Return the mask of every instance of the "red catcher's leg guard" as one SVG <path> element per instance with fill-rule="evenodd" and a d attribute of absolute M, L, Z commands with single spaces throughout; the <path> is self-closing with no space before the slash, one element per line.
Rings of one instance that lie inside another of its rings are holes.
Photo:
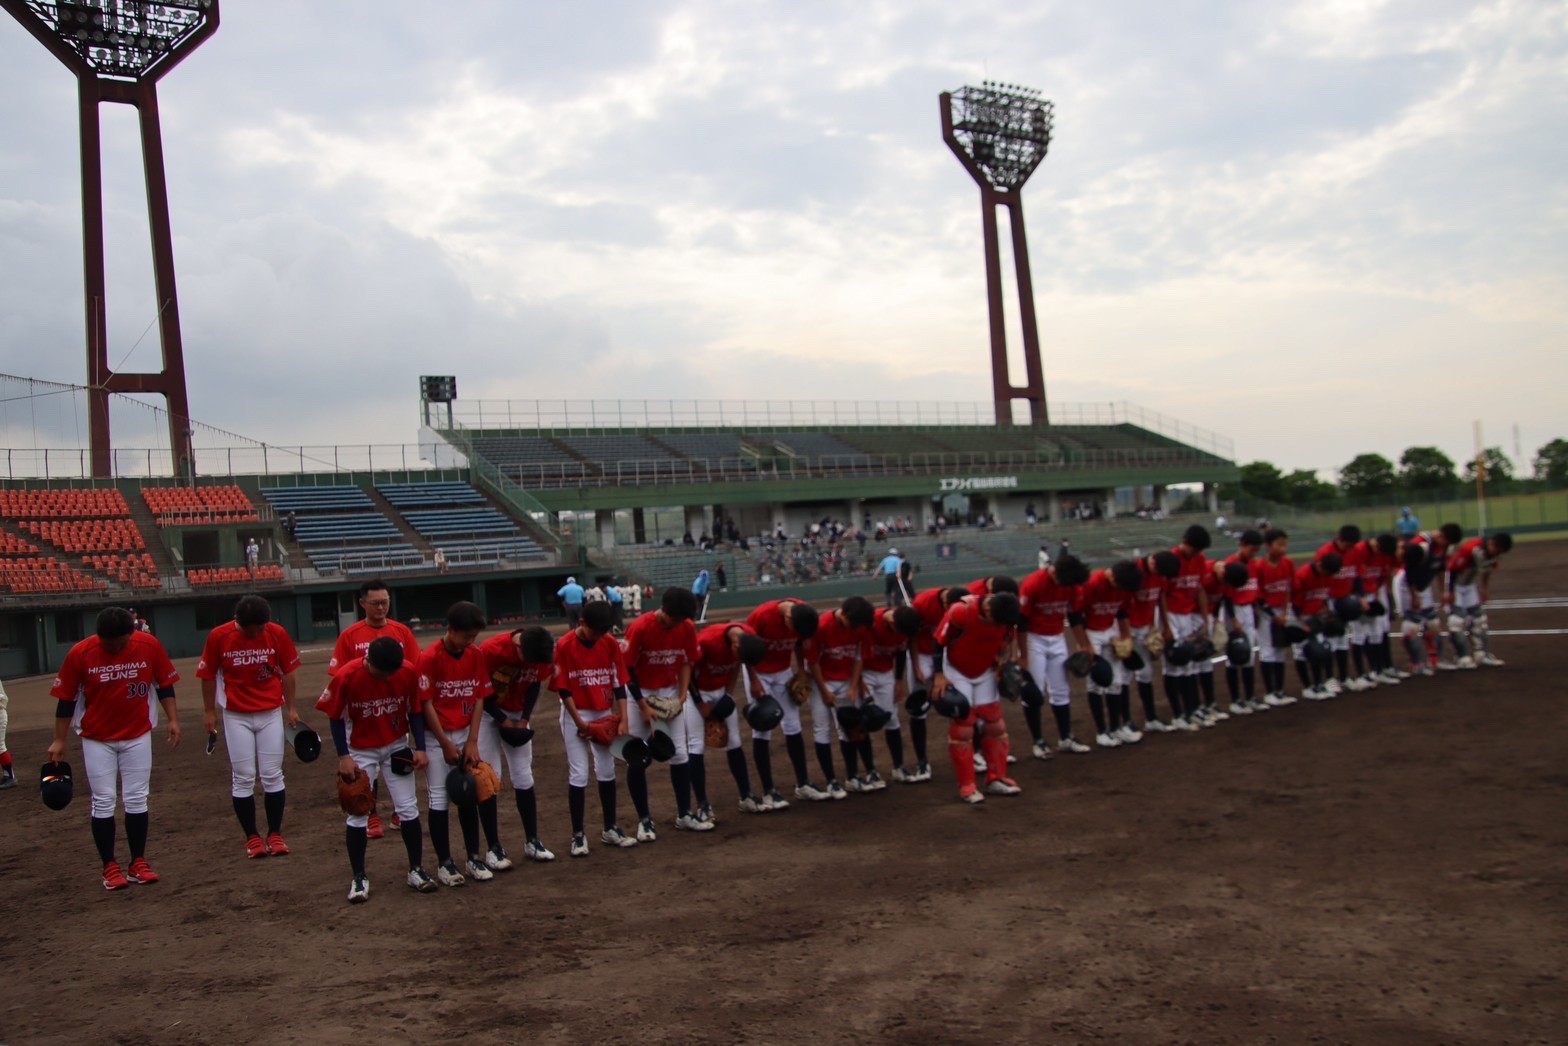
<path fill-rule="evenodd" d="M 975 718 L 972 711 L 969 716 L 962 720 L 955 720 L 949 723 L 949 753 L 954 767 L 955 777 L 958 782 L 960 795 L 967 795 L 976 791 L 976 779 L 973 761 L 974 750 L 973 741 L 975 730 Z"/>
<path fill-rule="evenodd" d="M 991 704 L 976 709 L 974 714 L 980 721 L 979 732 L 979 745 L 987 764 L 986 783 L 1007 778 L 1007 759 L 1010 747 L 1000 704 Z"/>

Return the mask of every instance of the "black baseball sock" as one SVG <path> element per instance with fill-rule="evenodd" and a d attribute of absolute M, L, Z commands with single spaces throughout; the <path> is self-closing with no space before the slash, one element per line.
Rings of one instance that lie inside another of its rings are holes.
<path fill-rule="evenodd" d="M 754 738 L 752 743 L 753 755 L 753 760 L 756 765 L 763 792 L 770 794 L 775 791 L 774 784 L 771 773 L 770 742 L 766 740 Z M 731 761 L 732 773 L 735 768 L 735 762 Z"/>
<path fill-rule="evenodd" d="M 133 861 L 144 857 L 149 826 L 149 813 L 144 811 L 140 813 L 124 813 L 124 822 L 130 856 Z"/>
<path fill-rule="evenodd" d="M 743 750 L 739 748 L 726 749 L 726 757 L 727 763 L 741 798 L 753 794 Z"/>
<path fill-rule="evenodd" d="M 840 749 L 846 769 L 846 779 L 854 779 L 858 774 L 858 754 L 856 742 L 848 740 L 840 740 Z"/>
<path fill-rule="evenodd" d="M 584 835 L 586 796 L 586 790 L 584 786 L 569 785 L 568 792 L 569 811 L 574 836 Z"/>
<path fill-rule="evenodd" d="M 281 789 L 275 792 L 264 792 L 263 797 L 264 810 L 269 834 L 280 833 L 284 813 L 286 796 L 285 790 Z"/>
<path fill-rule="evenodd" d="M 1024 717 L 1032 739 L 1037 743 L 1043 739 L 1042 716 L 1039 708 L 1026 705 L 1024 709 Z"/>
<path fill-rule="evenodd" d="M 1092 717 L 1095 723 L 1097 735 L 1106 733 L 1106 718 L 1103 695 L 1097 692 L 1091 692 L 1087 695 Z"/>
<path fill-rule="evenodd" d="M 1216 703 L 1215 696 L 1215 680 L 1213 671 L 1205 671 L 1198 674 L 1196 678 L 1202 695 L 1202 706 L 1214 707 Z"/>
<path fill-rule="evenodd" d="M 1171 711 L 1171 719 L 1180 719 L 1184 713 L 1184 708 L 1181 693 L 1181 678 L 1168 673 L 1163 676 L 1163 686 L 1166 698 Z"/>
<path fill-rule="evenodd" d="M 1071 713 L 1070 705 L 1050 705 L 1060 739 L 1066 739 L 1072 737 Z"/>
<path fill-rule="evenodd" d="M 498 813 L 498 801 L 496 795 L 478 803 L 478 817 L 487 847 L 498 854 L 502 852 L 499 836 Z"/>
<path fill-rule="evenodd" d="M 1137 683 L 1140 700 L 1144 711 L 1145 723 L 1159 719 L 1155 705 L 1154 687 L 1152 682 L 1144 682 L 1140 681 Z"/>
<path fill-rule="evenodd" d="M 422 847 L 423 841 L 421 823 L 418 817 L 402 820 L 399 830 L 404 843 L 410 870 L 420 867 L 422 863 Z"/>
<path fill-rule="evenodd" d="M 1364 644 L 1352 644 L 1350 652 L 1355 671 L 1357 677 L 1364 676 L 1367 671 L 1366 653 Z"/>
<path fill-rule="evenodd" d="M 253 794 L 242 797 L 231 797 L 232 806 L 241 827 L 247 838 L 257 835 L 255 800 Z"/>
<path fill-rule="evenodd" d="M 1231 705 L 1235 706 L 1241 697 L 1240 671 L 1233 666 L 1227 666 L 1225 670 L 1228 693 Z"/>
<path fill-rule="evenodd" d="M 597 782 L 603 817 L 603 828 L 608 830 L 616 826 L 616 806 L 617 800 L 615 780 Z"/>
<path fill-rule="evenodd" d="M 902 737 L 902 729 L 885 730 L 885 739 L 892 765 L 895 769 L 903 767 L 904 753 Z"/>
<path fill-rule="evenodd" d="M 787 753 L 796 775 L 798 787 L 809 783 L 809 775 L 807 767 L 804 736 L 800 734 L 786 735 L 785 741 Z"/>
<path fill-rule="evenodd" d="M 706 789 L 705 755 L 693 755 L 689 757 L 688 768 L 690 782 L 695 802 L 700 809 L 709 806 Z"/>
<path fill-rule="evenodd" d="M 691 811 L 691 785 L 690 766 L 689 762 L 685 764 L 677 764 L 671 763 L 669 767 L 669 774 L 676 801 L 678 815 L 689 815 Z"/>
<path fill-rule="evenodd" d="M 367 828 L 363 827 L 345 826 L 345 843 L 353 877 L 357 879 L 365 878 L 365 860 L 368 844 Z"/>
<path fill-rule="evenodd" d="M 1337 678 L 1342 682 L 1348 679 L 1349 674 L 1350 660 L 1348 650 L 1340 650 L 1336 649 L 1334 652 L 1334 658 L 1337 671 Z"/>
<path fill-rule="evenodd" d="M 927 730 L 928 726 L 926 718 L 913 718 L 910 723 L 911 741 L 913 752 L 917 765 L 917 769 L 928 764 L 927 749 Z"/>
<path fill-rule="evenodd" d="M 463 838 L 465 857 L 471 858 L 479 853 L 479 827 L 477 806 L 459 806 L 457 812 L 461 834 Z"/>
<path fill-rule="evenodd" d="M 533 788 L 514 789 L 515 802 L 524 828 L 526 840 L 535 840 L 538 836 L 537 809 L 536 795 Z M 581 824 L 579 820 L 573 824 Z"/>
<path fill-rule="evenodd" d="M 815 743 L 814 745 L 817 761 L 828 782 L 835 780 L 832 743 Z"/>
<path fill-rule="evenodd" d="M 1303 686 L 1309 688 L 1314 686 L 1311 669 L 1307 660 L 1303 658 L 1297 658 L 1295 662 L 1297 673 Z"/>
<path fill-rule="evenodd" d="M 428 813 L 432 846 L 438 863 L 443 865 L 451 861 L 449 822 L 449 811 L 431 809 Z"/>
<path fill-rule="evenodd" d="M 115 854 L 116 823 L 114 818 L 112 816 L 105 818 L 91 817 L 91 829 L 94 843 L 99 853 L 102 863 L 106 865 L 114 860 Z"/>
<path fill-rule="evenodd" d="M 1255 679 L 1254 668 L 1250 664 L 1242 667 L 1238 670 L 1243 682 L 1244 698 L 1249 701 L 1253 700 L 1255 695 Z"/>
<path fill-rule="evenodd" d="M 862 765 L 867 773 L 875 772 L 873 744 L 871 738 L 867 736 L 856 743 Z"/>
<path fill-rule="evenodd" d="M 646 768 L 628 764 L 627 771 L 627 783 L 628 791 L 639 819 L 648 819 L 650 816 L 647 787 Z"/>

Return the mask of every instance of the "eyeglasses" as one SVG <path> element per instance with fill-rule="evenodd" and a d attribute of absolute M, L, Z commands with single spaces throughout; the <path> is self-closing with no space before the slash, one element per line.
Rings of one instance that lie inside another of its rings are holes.
<path fill-rule="evenodd" d="M 384 599 L 382 600 L 364 600 L 365 606 L 382 607 L 386 607 L 390 606 L 390 599 Z"/>

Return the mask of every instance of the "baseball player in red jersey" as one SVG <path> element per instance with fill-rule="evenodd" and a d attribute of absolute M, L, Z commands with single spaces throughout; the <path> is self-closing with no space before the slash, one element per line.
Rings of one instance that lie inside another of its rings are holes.
<path fill-rule="evenodd" d="M 1339 553 L 1329 551 L 1297 569 L 1292 581 L 1292 605 L 1298 619 L 1307 623 L 1310 630 L 1317 634 L 1320 642 L 1322 628 L 1311 620 L 1329 606 L 1332 586 L 1341 566 Z M 1294 644 L 1294 652 L 1297 668 L 1304 685 L 1303 697 L 1310 700 L 1323 700 L 1334 697 L 1337 692 L 1328 684 L 1326 668 L 1308 657 L 1307 642 Z"/>
<path fill-rule="evenodd" d="M 1171 663 L 1168 650 L 1177 643 L 1190 644 L 1211 630 L 1210 609 L 1205 581 L 1210 575 L 1210 566 L 1203 552 L 1212 545 L 1209 533 L 1203 526 L 1195 524 L 1187 528 L 1179 545 L 1172 549 L 1181 563 L 1179 572 L 1169 583 L 1165 596 L 1164 635 L 1167 651 L 1164 676 L 1168 696 L 1174 709 L 1181 708 L 1173 723 L 1179 729 L 1190 731 L 1211 723 L 1200 711 L 1199 676 L 1200 668 L 1194 661 L 1180 666 Z"/>
<path fill-rule="evenodd" d="M 1485 605 L 1489 598 L 1490 579 L 1500 564 L 1501 557 L 1513 547 L 1512 536 L 1504 531 L 1484 537 L 1470 538 L 1460 543 L 1449 555 L 1446 566 L 1450 599 L 1448 624 L 1450 637 L 1460 655 L 1458 663 L 1461 668 L 1484 666 L 1498 667 L 1505 663 L 1492 652 L 1489 628 Z"/>
<path fill-rule="evenodd" d="M 1136 561 L 1122 559 L 1111 567 L 1092 572 L 1078 594 L 1078 607 L 1087 641 L 1087 650 L 1096 657 L 1105 659 L 1112 671 L 1109 682 L 1099 682 L 1091 674 L 1087 690 L 1097 729 L 1096 744 L 1103 749 L 1140 742 L 1143 735 L 1132 726 L 1125 659 L 1135 648 L 1128 619 L 1129 606 L 1142 585 L 1142 573 Z"/>
<path fill-rule="evenodd" d="M 410 629 L 390 617 L 391 599 L 387 583 L 378 577 L 362 582 L 358 595 L 358 601 L 366 616 L 348 627 L 339 635 L 327 667 L 328 676 L 335 674 L 337 668 L 351 660 L 362 659 L 371 641 L 383 635 L 390 636 L 398 641 L 405 651 L 405 657 L 411 664 L 417 662 L 421 651 L 416 638 Z M 372 813 L 368 820 L 367 837 L 371 839 L 381 838 L 384 833 L 379 815 Z M 378 799 L 381 785 L 378 777 L 375 788 Z M 398 827 L 394 813 L 393 828 Z"/>
<path fill-rule="evenodd" d="M 1360 556 L 1355 554 L 1355 550 L 1362 540 L 1361 529 L 1352 523 L 1340 527 L 1335 538 L 1318 549 L 1317 559 L 1332 552 L 1339 557 L 1340 567 L 1330 582 L 1329 605 L 1331 611 L 1343 597 L 1360 594 Z M 1326 682 L 1336 695 L 1345 691 L 1360 692 L 1370 687 L 1359 675 L 1352 676 L 1350 670 L 1351 635 L 1348 626 L 1336 635 L 1324 637 L 1334 656 L 1334 673 Z"/>
<path fill-rule="evenodd" d="M 481 758 L 499 773 L 504 760 L 525 834 L 524 857 L 544 863 L 555 859 L 539 836 L 533 767 L 532 722 L 538 696 L 552 675 L 553 638 L 543 627 L 533 626 L 493 636 L 478 644 L 490 681 L 491 693 L 484 700 L 485 715 L 480 719 L 479 750 Z M 485 854 L 485 867 L 495 870 L 511 866 L 505 850 L 493 849 Z M 519 740 L 516 731 L 527 731 L 527 738 Z M 502 725 L 513 731 L 503 737 Z"/>
<path fill-rule="evenodd" d="M 1128 621 L 1134 643 L 1134 654 L 1127 662 L 1131 674 L 1138 687 L 1145 718 L 1143 733 L 1167 733 L 1177 729 L 1173 724 L 1181 711 L 1179 701 L 1172 699 L 1168 687 L 1167 694 L 1173 717 L 1170 722 L 1160 719 L 1156 711 L 1153 681 L 1153 667 L 1163 649 L 1163 625 L 1165 593 L 1169 583 L 1181 570 L 1181 560 L 1172 552 L 1163 550 L 1144 557 L 1138 561 L 1141 575 L 1140 587 L 1128 607 Z"/>
<path fill-rule="evenodd" d="M 1022 789 L 1007 775 L 1008 736 L 999 703 L 996 670 L 999 664 L 1013 656 L 1016 650 L 1016 628 L 1022 618 L 1018 597 L 1006 592 L 983 596 L 970 596 L 950 606 L 936 632 L 931 692 L 939 699 L 950 685 L 969 701 L 968 715 L 952 720 L 949 727 L 949 752 L 962 801 L 976 805 L 986 798 L 977 787 L 974 753 L 977 740 L 986 764 L 985 794 L 1018 795 Z"/>
<path fill-rule="evenodd" d="M 237 602 L 233 619 L 213 629 L 208 635 L 196 673 L 201 682 L 205 727 L 210 737 L 218 728 L 218 708 L 222 708 L 225 742 L 231 765 L 231 793 L 234 812 L 244 833 L 247 858 L 287 855 L 290 851 L 281 834 L 286 795 L 283 767 L 285 741 L 284 726 L 295 727 L 300 722 L 296 704 L 296 673 L 301 661 L 292 639 L 281 626 L 271 621 L 269 603 L 259 595 L 246 595 Z M 254 791 L 259 770 L 268 832 L 264 841 L 257 830 Z"/>
<path fill-rule="evenodd" d="M 484 715 L 483 700 L 492 690 L 483 654 L 476 641 L 486 622 L 483 611 L 473 602 L 459 601 L 448 608 L 446 633 L 423 651 L 416 666 L 426 735 L 441 749 L 442 759 L 430 759 L 426 780 L 431 839 L 438 863 L 436 879 L 450 888 L 464 885 L 467 879 L 489 881 L 494 875 L 478 845 L 481 819 L 491 851 L 500 851 L 497 804 L 494 796 L 477 806 L 458 807 L 458 819 L 465 846 L 465 861 L 460 869 L 450 853 L 447 778 L 452 769 L 479 761 L 479 726 Z"/>
<path fill-rule="evenodd" d="M 922 629 L 922 616 L 913 606 L 905 605 L 889 609 L 877 609 L 862 651 L 861 684 L 868 700 L 891 715 L 883 731 L 892 766 L 891 777 L 897 782 L 907 782 L 912 775 L 904 766 L 904 750 L 899 715 L 900 707 L 907 698 L 905 679 L 905 664 L 911 644 Z M 862 744 L 861 752 L 874 786 L 881 783 L 870 758 L 871 741 L 868 737 Z"/>
<path fill-rule="evenodd" d="M 1451 603 L 1451 593 L 1446 589 L 1447 578 L 1446 565 L 1449 554 L 1463 542 L 1463 530 L 1457 523 L 1446 523 L 1434 531 L 1421 531 L 1407 541 L 1407 545 L 1422 547 L 1426 569 L 1407 576 L 1407 583 L 1414 578 L 1427 578 L 1427 588 L 1416 594 L 1422 603 L 1430 602 L 1437 617 L 1431 627 L 1424 631 L 1429 658 L 1438 670 L 1450 671 L 1458 668 L 1457 662 L 1442 658 L 1441 630 L 1441 614 Z"/>
<path fill-rule="evenodd" d="M 163 647 L 150 633 L 135 631 L 130 612 L 113 606 L 98 613 L 94 634 L 75 644 L 64 659 L 50 691 L 57 701 L 53 738 L 47 752 L 50 763 L 65 760 L 68 732 L 73 729 L 81 737 L 84 769 L 91 789 L 91 833 L 102 863 L 102 884 L 106 890 L 123 889 L 131 883 L 151 884 L 159 879 L 145 858 L 149 822 L 148 803 L 152 757 L 151 733 L 158 721 L 159 706 L 167 720 L 166 735 L 170 748 L 177 746 L 181 736 L 173 685 L 179 678 Z M 123 872 L 115 858 L 117 783 L 123 791 L 124 822 L 131 860 Z"/>
<path fill-rule="evenodd" d="M 773 808 L 767 797 L 753 792 L 742 745 L 737 682 L 740 678 L 742 666 L 755 666 L 767 654 L 767 644 L 742 622 L 726 622 L 707 625 L 697 635 L 697 659 L 692 677 L 697 701 L 687 702 L 688 736 L 693 739 L 691 758 L 694 785 L 705 773 L 706 723 L 719 711 L 726 731 L 726 759 L 740 797 L 739 808 L 744 812 L 760 814 L 770 812 Z M 710 809 L 699 809 L 710 824 L 714 820 Z M 706 808 L 706 791 L 703 787 L 701 804 Z"/>
<path fill-rule="evenodd" d="M 1258 635 L 1255 604 L 1260 593 L 1257 572 L 1264 535 L 1254 529 L 1246 529 L 1239 535 L 1237 552 L 1216 567 L 1216 576 L 1219 582 L 1219 616 L 1224 622 L 1229 636 L 1242 636 L 1248 640 L 1249 656 L 1240 666 L 1227 660 L 1226 677 L 1232 713 L 1244 715 L 1269 708 L 1255 698 L 1254 666 L 1258 655 Z"/>
<path fill-rule="evenodd" d="M 698 598 L 688 589 L 670 586 L 662 592 L 660 609 L 635 617 L 621 642 L 632 700 L 627 703 L 627 732 L 649 741 L 656 720 L 670 737 L 675 749 L 669 761 L 669 773 L 677 805 L 676 829 L 708 832 L 714 825 L 697 817 L 692 807 L 692 781 L 689 766 L 691 739 L 684 711 L 693 665 L 697 657 L 696 630 L 692 622 L 698 611 Z M 656 827 L 650 812 L 645 767 L 629 764 L 626 782 L 639 819 L 637 840 L 648 844 L 657 840 Z"/>
<path fill-rule="evenodd" d="M 748 671 L 750 694 L 755 701 L 765 693 L 779 702 L 784 714 L 782 724 L 787 752 L 796 775 L 796 797 L 820 801 L 828 796 L 810 784 L 799 708 L 789 691 L 789 681 L 795 673 L 803 671 L 804 644 L 814 635 L 819 621 L 818 612 L 800 599 L 787 598 L 762 603 L 747 616 L 746 625 L 769 645 L 764 658 Z M 772 730 L 752 732 L 754 759 L 763 791 L 774 809 L 786 809 L 789 804 L 774 786 L 769 747 Z"/>
<path fill-rule="evenodd" d="M 1067 553 L 1053 563 L 1028 575 L 1021 584 L 1019 598 L 1024 629 L 1024 654 L 1030 681 L 1046 693 L 1059 734 L 1057 751 L 1087 753 L 1090 749 L 1075 738 L 1072 727 L 1067 661 L 1070 653 L 1066 635 L 1070 625 L 1077 649 L 1088 650 L 1088 638 L 1083 628 L 1082 615 L 1077 611 L 1078 587 L 1089 579 L 1088 568 L 1074 556 Z M 1032 737 L 1032 754 L 1039 759 L 1048 759 L 1052 751 L 1044 736 L 1039 708 L 1031 702 L 1024 709 L 1026 721 Z"/>
<path fill-rule="evenodd" d="M 935 632 L 948 608 L 969 594 L 964 587 L 928 589 L 917 594 L 910 605 L 920 614 L 921 628 L 914 641 L 913 656 L 909 659 L 910 675 L 913 681 L 913 690 L 926 692 L 928 699 L 935 645 Z M 913 772 L 906 775 L 904 783 L 915 784 L 932 780 L 927 747 L 929 707 L 927 702 L 916 701 L 909 707 L 911 744 L 916 764 Z"/>
<path fill-rule="evenodd" d="M 1431 574 L 1437 567 L 1428 562 L 1427 545 L 1411 542 L 1405 544 L 1400 554 L 1402 565 L 1395 573 L 1391 586 L 1393 608 L 1401 619 L 1401 634 L 1411 666 L 1411 673 L 1426 676 L 1434 675 L 1432 644 L 1427 633 L 1437 628 L 1438 607 L 1433 597 Z"/>
<path fill-rule="evenodd" d="M 1392 671 L 1392 662 L 1386 658 L 1389 624 L 1388 605 L 1390 601 L 1387 584 L 1397 564 L 1398 539 L 1392 534 L 1385 533 L 1359 542 L 1344 553 L 1344 558 L 1351 562 L 1357 574 L 1358 589 L 1353 593 L 1361 598 L 1362 615 L 1349 624 L 1350 649 L 1355 672 L 1366 688 L 1399 683 L 1402 677 Z"/>
<path fill-rule="evenodd" d="M 380 636 L 370 643 L 363 658 L 340 663 L 315 706 L 329 717 L 339 775 L 349 780 L 358 771 L 374 779 L 385 776 L 389 795 L 401 818 L 399 828 L 408 858 L 407 885 L 419 893 L 435 891 L 436 884 L 422 867 L 422 835 L 413 774 L 393 772 L 392 754 L 405 746 L 410 735 L 413 741 L 412 768 L 416 770 L 428 767 L 417 670 L 413 662 L 405 661 L 401 644 L 392 636 Z M 370 886 L 365 866 L 368 814 L 346 814 L 345 842 L 352 874 L 349 903 L 367 902 Z"/>
<path fill-rule="evenodd" d="M 1265 530 L 1263 536 L 1265 554 L 1257 562 L 1256 573 L 1259 595 L 1255 602 L 1258 645 L 1258 657 L 1265 693 L 1261 705 L 1272 709 L 1295 703 L 1295 699 L 1285 693 L 1285 659 L 1289 646 L 1283 630 L 1292 622 L 1291 594 L 1296 567 L 1288 555 L 1288 533 L 1278 528 Z"/>
<path fill-rule="evenodd" d="M 554 657 L 555 669 L 552 684 L 561 700 L 560 724 L 568 762 L 568 799 L 573 831 L 570 855 L 584 858 L 589 852 L 584 826 L 589 762 L 593 764 L 603 815 L 602 842 L 620 848 L 636 847 L 637 839 L 624 833 L 616 821 L 616 769 L 610 746 L 591 739 L 583 732 L 584 724 L 613 716 L 620 731 L 624 734 L 627 674 L 620 644 L 611 635 L 615 614 L 607 602 L 585 603 L 577 626 L 558 639 Z"/>
<path fill-rule="evenodd" d="M 874 788 L 867 789 L 857 772 L 859 750 L 858 739 L 853 741 L 837 722 L 837 709 L 858 706 L 862 695 L 861 680 L 863 647 L 874 619 L 875 608 L 866 597 L 851 596 L 844 599 L 840 607 L 820 613 L 818 627 L 807 645 L 805 661 L 813 681 L 810 703 L 816 757 L 827 781 L 822 791 L 828 799 L 839 800 L 847 798 L 848 791 L 837 778 L 834 767 L 832 741 L 836 731 L 846 764 L 846 774 L 857 792 L 885 787 L 878 777 Z"/>

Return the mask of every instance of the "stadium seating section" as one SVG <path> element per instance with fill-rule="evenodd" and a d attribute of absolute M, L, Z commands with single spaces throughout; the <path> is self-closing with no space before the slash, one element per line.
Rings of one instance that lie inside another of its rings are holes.
<path fill-rule="evenodd" d="M 160 585 L 159 575 L 151 555 L 144 552 L 123 556 L 116 554 L 90 554 L 83 556 L 83 562 L 122 584 L 138 589 L 157 589 Z"/>
<path fill-rule="evenodd" d="M 233 485 L 193 487 L 150 487 L 142 489 L 142 495 L 158 527 L 204 524 L 257 522 L 260 518 L 255 506 L 240 487 Z"/>
<path fill-rule="evenodd" d="M 129 506 L 118 490 L 93 488 L 56 488 L 41 489 L 13 488 L 0 490 L 0 519 L 87 519 L 130 516 Z"/>
<path fill-rule="evenodd" d="M 286 577 L 283 569 L 277 565 L 262 565 L 253 570 L 242 567 L 224 567 L 205 569 L 198 568 L 187 571 L 187 577 L 192 587 L 245 585 L 268 581 L 282 581 Z"/>
<path fill-rule="evenodd" d="M 147 548 L 144 539 L 132 520 L 125 519 L 21 521 L 18 526 L 25 531 L 67 552 L 75 554 L 97 552 L 141 550 Z"/>
<path fill-rule="evenodd" d="M 61 563 L 55 557 L 25 557 L 0 561 L 0 589 L 17 594 L 47 594 L 92 591 L 107 588 L 105 581 L 94 578 L 75 568 Z"/>

